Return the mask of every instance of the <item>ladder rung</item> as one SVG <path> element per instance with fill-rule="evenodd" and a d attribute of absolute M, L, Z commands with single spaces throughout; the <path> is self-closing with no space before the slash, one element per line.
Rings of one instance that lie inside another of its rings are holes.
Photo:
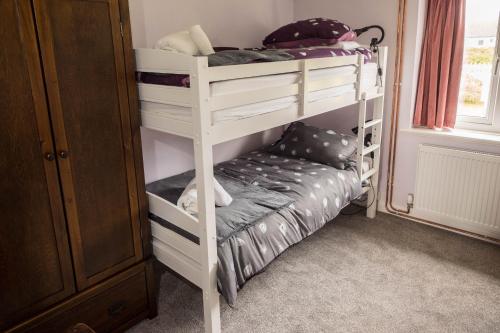
<path fill-rule="evenodd" d="M 368 147 L 363 149 L 362 151 L 362 155 L 364 156 L 380 148 L 380 145 L 378 144 L 373 144 Z"/>
<path fill-rule="evenodd" d="M 377 173 L 377 169 L 375 168 L 372 169 L 367 172 L 363 174 L 362 173 L 361 180 L 363 181 L 371 177 L 376 173 Z"/>
<path fill-rule="evenodd" d="M 376 125 L 382 122 L 382 119 L 376 119 L 369 121 L 364 124 L 364 129 L 366 129 Z"/>

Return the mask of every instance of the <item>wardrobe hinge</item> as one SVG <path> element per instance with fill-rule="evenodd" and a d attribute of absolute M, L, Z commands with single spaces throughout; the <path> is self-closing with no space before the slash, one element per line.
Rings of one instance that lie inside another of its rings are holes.
<path fill-rule="evenodd" d="M 121 21 L 120 24 L 120 31 L 122 38 L 124 36 L 123 27 L 123 25 Z"/>

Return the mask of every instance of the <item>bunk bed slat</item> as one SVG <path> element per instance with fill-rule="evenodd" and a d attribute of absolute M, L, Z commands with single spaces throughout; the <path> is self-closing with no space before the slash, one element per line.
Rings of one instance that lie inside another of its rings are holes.
<path fill-rule="evenodd" d="M 310 70 L 317 69 L 332 67 L 344 66 L 353 65 L 358 65 L 358 55 L 353 55 L 351 56 L 346 56 L 326 58 L 319 58 L 309 59 L 303 60 L 308 62 L 308 67 Z"/>
<path fill-rule="evenodd" d="M 306 118 L 350 105 L 356 102 L 355 97 L 355 92 L 351 92 L 335 97 L 308 103 L 308 115 L 300 116 L 297 107 L 292 107 L 272 112 L 234 121 L 229 121 L 218 123 L 212 126 L 212 143 L 216 144 L 228 141 L 244 136 L 259 132 L 283 125 Z"/>
<path fill-rule="evenodd" d="M 153 247 L 153 251 L 155 256 L 159 261 L 167 266 L 197 286 L 201 288 L 202 287 L 201 274 L 201 270 L 200 265 L 182 253 L 176 250 L 165 243 L 162 242 L 157 239 L 153 239 L 152 243 Z"/>
<path fill-rule="evenodd" d="M 296 95 L 299 93 L 299 84 L 293 84 L 284 86 L 273 87 L 255 90 L 240 93 L 217 96 L 210 98 L 209 103 L 209 109 L 212 111 L 234 107 L 270 100 L 276 99 L 278 98 Z"/>
<path fill-rule="evenodd" d="M 308 91 L 315 91 L 335 87 L 355 83 L 357 82 L 357 74 L 349 74 L 351 75 L 337 76 L 331 78 L 311 81 L 309 81 L 308 86 Z"/>
<path fill-rule="evenodd" d="M 177 87 L 152 84 L 138 83 L 138 91 L 140 100 L 144 101 L 167 104 L 171 104 L 180 106 L 191 107 L 191 93 L 189 88 Z"/>
<path fill-rule="evenodd" d="M 189 74 L 191 70 L 191 62 L 192 56 L 180 53 L 169 52 L 158 49 L 139 48 L 135 50 L 136 65 L 137 71 L 143 72 L 160 73 L 185 74 Z"/>
<path fill-rule="evenodd" d="M 182 253 L 186 255 L 199 264 L 201 256 L 200 251 L 200 246 L 197 244 L 174 232 L 169 229 L 162 226 L 156 222 L 151 221 L 151 230 L 153 238 L 154 238 L 164 243 Z"/>
<path fill-rule="evenodd" d="M 168 222 L 173 224 L 197 237 L 200 237 L 200 226 L 198 221 L 192 216 L 188 214 L 173 204 L 169 202 L 154 194 L 147 192 L 148 197 L 149 201 L 149 211 L 153 214 L 159 217 Z"/>
<path fill-rule="evenodd" d="M 275 62 L 234 65 L 211 67 L 208 68 L 208 78 L 209 82 L 221 81 L 226 80 L 244 78 L 276 74 L 296 72 L 300 71 L 300 60 L 290 60 L 292 61 Z"/>
<path fill-rule="evenodd" d="M 192 123 L 179 120 L 168 117 L 163 115 L 161 111 L 156 112 L 148 110 L 141 110 L 141 118 L 143 127 L 164 132 L 188 138 L 193 138 L 193 128 Z"/>

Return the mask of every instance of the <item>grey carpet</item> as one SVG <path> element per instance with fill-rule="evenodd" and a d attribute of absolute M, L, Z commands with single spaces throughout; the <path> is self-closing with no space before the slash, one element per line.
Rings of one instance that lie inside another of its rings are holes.
<path fill-rule="evenodd" d="M 360 215 L 339 217 L 299 244 L 289 249 L 269 266 L 266 271 L 255 277 L 239 292 L 236 308 L 230 308 L 221 300 L 222 332 L 500 332 L 500 247 L 434 228 L 380 213 L 374 221 Z M 146 320 L 131 329 L 129 333 L 166 332 L 203 332 L 201 292 L 170 274 L 164 273 L 161 280 L 158 318 Z"/>

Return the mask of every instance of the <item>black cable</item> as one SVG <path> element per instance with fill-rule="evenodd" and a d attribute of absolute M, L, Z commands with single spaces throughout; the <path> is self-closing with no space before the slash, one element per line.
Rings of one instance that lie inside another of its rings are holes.
<path fill-rule="evenodd" d="M 364 33 L 371 29 L 379 29 L 381 33 L 381 34 L 380 38 L 372 38 L 371 41 L 370 46 L 373 47 L 377 46 L 378 45 L 384 40 L 385 36 L 385 30 L 379 25 L 371 25 L 369 26 L 357 29 L 354 29 L 354 33 L 355 32 L 357 36 L 359 36 Z"/>
<path fill-rule="evenodd" d="M 344 214 L 341 210 L 340 214 L 344 216 L 349 216 L 356 215 L 365 210 L 365 209 L 369 209 L 375 202 L 375 195 L 373 195 L 373 198 L 371 203 L 365 207 L 354 203 L 351 203 L 352 206 L 355 206 L 361 208 L 353 212 L 345 213 Z M 374 194 L 375 194 L 375 190 L 370 180 L 370 188 L 373 193 Z"/>

